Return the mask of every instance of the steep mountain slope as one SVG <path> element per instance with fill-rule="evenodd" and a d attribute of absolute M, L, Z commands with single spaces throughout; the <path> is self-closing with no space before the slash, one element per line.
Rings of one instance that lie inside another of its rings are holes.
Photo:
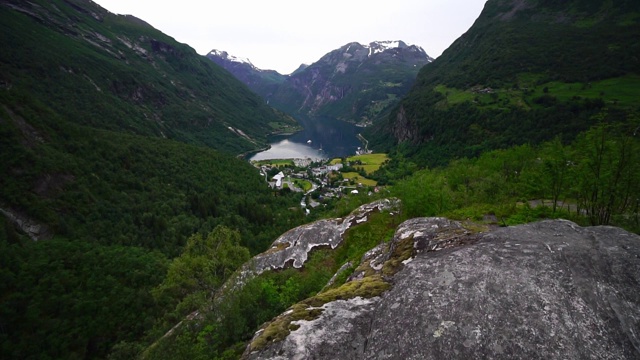
<path fill-rule="evenodd" d="M 369 133 L 374 145 L 389 147 L 403 142 L 411 144 L 406 151 L 423 164 L 435 165 L 455 156 L 474 156 L 485 150 L 527 142 L 536 143 L 560 134 L 567 141 L 596 122 L 594 115 L 613 121 L 626 121 L 627 113 L 638 106 L 635 99 L 640 83 L 640 3 L 629 1 L 600 1 L 578 0 L 561 2 L 518 0 L 490 0 L 473 26 L 436 60 L 420 72 L 416 85 L 383 126 Z"/>
<path fill-rule="evenodd" d="M 62 117 L 77 124 L 137 134 L 170 138 L 205 145 L 222 150 L 238 153 L 263 146 L 267 135 L 280 123 L 294 124 L 293 120 L 276 112 L 229 74 L 197 54 L 189 46 L 179 43 L 132 16 L 115 16 L 89 0 L 45 1 L 28 2 L 5 0 L 0 7 L 2 33 L 1 44 L 3 50 L 0 56 L 3 104 L 11 106 L 20 103 L 20 96 L 26 96 L 47 105 Z"/>
<path fill-rule="evenodd" d="M 328 53 L 316 62 L 308 66 L 303 66 L 288 76 L 280 76 L 276 73 L 257 69 L 247 62 L 233 61 L 226 52 L 212 51 L 208 57 L 229 70 L 275 107 L 290 113 L 331 116 L 339 119 L 367 124 L 378 118 L 393 106 L 411 87 L 420 68 L 433 60 L 420 47 L 399 41 L 381 41 L 365 45 L 350 43 Z"/>
<path fill-rule="evenodd" d="M 286 193 L 274 195 L 256 169 L 234 155 L 266 143 L 266 135 L 281 124 L 292 124 L 226 71 L 138 19 L 110 14 L 90 1 L 56 0 L 52 1 L 0 1 L 0 217 L 0 358 L 21 359 L 105 359 L 115 345 L 122 348 L 144 336 L 166 314 L 174 310 L 165 297 L 154 297 L 151 291 L 165 279 L 169 260 L 180 254 L 188 238 L 194 233 L 207 234 L 220 225 L 237 232 L 238 243 L 256 253 L 264 250 L 274 237 L 305 218 L 298 208 L 300 198 Z"/>
<path fill-rule="evenodd" d="M 239 58 L 229 54 L 225 51 L 212 50 L 207 56 L 212 61 L 229 71 L 237 78 L 258 94 L 267 99 L 276 91 L 278 87 L 286 81 L 287 75 L 282 75 L 273 70 L 262 70 L 257 68 L 251 63 L 249 59 Z"/>

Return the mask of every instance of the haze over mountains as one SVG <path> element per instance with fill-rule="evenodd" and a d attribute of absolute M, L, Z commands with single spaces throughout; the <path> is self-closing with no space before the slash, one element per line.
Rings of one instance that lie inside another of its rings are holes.
<path fill-rule="evenodd" d="M 370 124 L 375 120 L 384 116 L 411 87 L 420 68 L 434 60 L 422 48 L 399 41 L 379 41 L 364 45 L 357 43 L 350 43 L 328 53 L 311 65 L 303 65 L 291 75 L 282 75 L 274 71 L 257 69 L 250 61 L 233 56 L 223 51 L 213 50 L 206 56 L 228 70 L 266 100 L 272 106 L 289 113 L 316 116 L 328 116 L 360 124 Z"/>

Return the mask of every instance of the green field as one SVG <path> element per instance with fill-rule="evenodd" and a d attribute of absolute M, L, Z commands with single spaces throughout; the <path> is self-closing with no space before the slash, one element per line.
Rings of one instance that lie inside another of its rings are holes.
<path fill-rule="evenodd" d="M 389 158 L 387 154 L 383 153 L 374 153 L 372 154 L 359 155 L 348 157 L 346 160 L 350 162 L 359 161 L 363 164 L 361 165 L 354 165 L 355 168 L 362 169 L 368 174 L 370 174 L 378 170 L 382 164 L 384 164 Z M 341 158 L 335 158 L 330 161 L 330 165 L 341 163 Z"/>
<path fill-rule="evenodd" d="M 637 102 L 637 90 L 640 85 L 640 75 L 630 75 L 587 83 L 566 83 L 557 81 L 540 83 L 541 75 L 531 74 L 519 74 L 518 79 L 518 88 L 505 88 L 495 89 L 490 93 L 480 93 L 481 88 L 477 87 L 464 90 L 438 85 L 435 90 L 446 97 L 436 105 L 442 108 L 469 101 L 473 102 L 479 106 L 491 109 L 513 106 L 524 108 L 535 107 L 533 100 L 543 95 L 548 95 L 556 98 L 561 101 L 568 101 L 582 98 L 595 99 L 602 99 L 608 105 L 624 107 L 633 107 Z"/>
<path fill-rule="evenodd" d="M 353 156 L 346 159 L 350 162 L 357 161 L 362 161 L 362 165 L 353 165 L 357 168 L 362 168 L 368 175 L 378 170 L 382 164 L 386 162 L 389 159 L 387 154 L 383 153 L 372 153 L 374 154 L 369 154 Z"/>
<path fill-rule="evenodd" d="M 306 192 L 312 189 L 312 185 L 309 181 L 300 179 L 291 179 L 294 184 L 305 192 Z"/>
<path fill-rule="evenodd" d="M 356 183 L 360 183 L 365 186 L 377 186 L 377 182 L 373 180 L 363 177 L 359 174 L 355 172 L 344 172 L 346 173 L 342 173 L 343 177 L 346 179 L 354 180 Z"/>
<path fill-rule="evenodd" d="M 590 83 L 573 83 L 551 82 L 537 86 L 535 93 L 539 95 L 543 93 L 543 89 L 546 87 L 549 95 L 554 96 L 559 100 L 566 101 L 575 97 L 588 98 L 602 98 L 608 106 L 610 104 L 625 107 L 636 106 L 638 99 L 638 88 L 640 88 L 640 76 L 636 75 L 629 75 L 623 77 L 613 78 Z"/>
<path fill-rule="evenodd" d="M 263 160 L 253 161 L 254 164 L 259 165 L 269 165 L 278 167 L 285 166 L 293 166 L 294 164 L 293 160 L 289 159 L 269 159 L 267 160 Z"/>

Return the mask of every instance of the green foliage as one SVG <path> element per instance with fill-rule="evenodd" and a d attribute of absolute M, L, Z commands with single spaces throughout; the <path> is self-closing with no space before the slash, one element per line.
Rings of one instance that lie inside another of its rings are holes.
<path fill-rule="evenodd" d="M 450 209 L 451 205 L 451 196 L 445 186 L 445 179 L 441 174 L 436 171 L 431 171 L 423 170 L 416 173 L 407 179 L 396 184 L 392 189 L 392 194 L 402 200 L 403 210 L 408 218 L 423 216 L 433 216 L 443 213 Z"/>
<path fill-rule="evenodd" d="M 171 257 L 177 255 L 186 238 L 195 232 L 207 232 L 219 225 L 241 229 L 243 245 L 249 247 L 254 253 L 262 250 L 277 236 L 293 224 L 299 223 L 303 217 L 302 212 L 280 211 L 300 202 L 295 195 L 275 196 L 252 166 L 238 159 L 209 150 L 165 140 L 139 137 L 72 126 L 60 121 L 60 130 L 49 134 L 49 142 L 14 153 L 0 152 L 8 173 L 21 174 L 17 176 L 0 178 L 0 196 L 8 206 L 22 210 L 50 225 L 59 233 L 71 238 L 94 239 L 100 243 L 142 246 L 161 250 Z M 0 127 L 13 135 L 2 139 L 13 146 L 20 141 L 20 136 L 6 123 Z M 39 188 L 38 193 L 32 191 L 33 186 Z"/>
<path fill-rule="evenodd" d="M 335 254 L 335 262 L 340 265 L 350 262 L 356 267 L 365 253 L 380 243 L 387 242 L 392 238 L 396 227 L 406 218 L 404 213 L 402 218 L 398 215 L 392 216 L 386 213 L 372 213 L 367 222 L 351 228 L 345 234 L 345 241 L 339 247 L 334 250 Z"/>
<path fill-rule="evenodd" d="M 0 156 L 4 173 L 15 176 L 0 177 L 0 195 L 2 207 L 18 210 L 49 226 L 59 239 L 32 244 L 30 239 L 24 250 L 16 248 L 20 256 L 8 250 L 12 260 L 0 266 L 0 273 L 9 277 L 0 297 L 3 301 L 1 308 L 11 312 L 3 317 L 2 344 L 4 354 L 16 354 L 16 358 L 103 358 L 115 343 L 122 356 L 140 349 L 138 342 L 164 314 L 173 312 L 178 302 L 169 297 L 153 298 L 149 292 L 162 282 L 166 269 L 166 259 L 180 254 L 188 237 L 195 233 L 208 233 L 220 224 L 240 231 L 240 243 L 255 253 L 262 251 L 280 234 L 305 220 L 302 212 L 289 210 L 300 202 L 298 196 L 274 194 L 252 166 L 238 159 L 211 150 L 170 141 L 84 128 L 58 121 L 56 131 L 47 132 L 47 143 L 34 142 L 32 147 L 20 146 L 22 133 L 11 119 L 2 115 L 5 120 L 0 123 L 2 150 Z M 193 309 L 207 297 L 202 291 L 183 300 L 177 314 Z M 239 261 L 221 252 L 223 266 L 216 271 L 226 277 Z M 11 225 L 4 228 L 8 244 L 20 243 L 22 237 Z M 185 268 L 201 265 L 201 258 L 176 261 Z"/>
<path fill-rule="evenodd" d="M 0 7 L 2 52 L 0 58 L 0 172 L 0 209 L 26 215 L 50 229 L 54 239 L 33 243 L 3 219 L 0 299 L 0 351 L 11 358 L 104 358 L 111 352 L 114 357 L 129 358 L 144 348 L 145 336 L 153 336 L 152 329 L 163 329 L 168 317 L 195 307 L 207 298 L 204 290 L 175 299 L 167 292 L 155 299 L 150 292 L 164 281 L 170 259 L 181 254 L 187 240 L 194 233 L 207 234 L 220 225 L 240 231 L 240 244 L 254 254 L 263 251 L 279 234 L 305 220 L 302 211 L 287 210 L 299 204 L 299 195 L 273 193 L 252 166 L 234 157 L 200 145 L 236 153 L 258 147 L 271 129 L 268 122 L 279 122 L 282 118 L 236 80 L 188 48 L 136 19 L 110 14 L 87 1 L 54 1 L 17 4 L 28 11 L 17 12 L 6 6 Z M 239 259 L 228 258 L 215 270 L 227 276 Z M 203 263 L 198 259 L 183 260 L 181 269 L 194 269 Z M 255 139 L 254 143 L 228 130 L 227 123 Z"/>
<path fill-rule="evenodd" d="M 420 171 L 396 183 L 391 192 L 401 199 L 406 216 L 446 216 L 456 219 L 482 221 L 488 216 L 497 220 L 487 220 L 504 226 L 539 220 L 543 218 L 569 218 L 580 223 L 589 223 L 593 225 L 618 225 L 633 231 L 639 231 L 637 195 L 640 191 L 640 144 L 637 137 L 637 118 L 629 118 L 630 126 L 607 122 L 607 113 L 603 112 L 594 119 L 598 124 L 582 134 L 570 145 L 564 145 L 558 138 L 537 147 L 526 145 L 483 153 L 480 157 L 473 159 L 465 158 L 453 161 L 446 167 Z"/>
<path fill-rule="evenodd" d="M 107 246 L 81 241 L 70 241 L 62 239 L 34 242 L 27 239 L 16 244 L 1 238 L 0 245 L 3 260 L 0 269 L 2 280 L 0 307 L 2 326 L 0 333 L 0 347 L 7 358 L 49 358 L 88 359 L 105 357 L 114 341 L 136 341 L 161 313 L 161 308 L 155 305 L 149 291 L 162 281 L 167 265 L 167 259 L 158 252 L 140 248 L 115 245 Z"/>
<path fill-rule="evenodd" d="M 167 302 L 172 306 L 176 306 L 177 314 L 176 318 L 180 318 L 204 305 L 208 296 L 216 290 L 236 269 L 250 258 L 248 250 L 240 245 L 240 233 L 219 225 L 205 237 L 200 234 L 194 234 L 188 240 L 182 254 L 173 260 L 168 269 L 166 277 L 162 283 L 152 292 L 157 302 Z"/>
<path fill-rule="evenodd" d="M 577 182 L 574 188 L 574 194 L 578 200 L 579 207 L 585 210 L 592 225 L 610 224 L 614 214 L 625 214 L 635 207 L 637 211 L 638 196 L 640 189 L 638 185 L 640 177 L 640 145 L 637 138 L 625 132 L 623 127 L 605 123 L 593 128 L 577 139 L 575 146 L 581 155 L 575 166 L 575 171 Z"/>
<path fill-rule="evenodd" d="M 615 77 L 629 73 L 638 73 L 640 63 L 632 55 L 640 44 L 631 31 L 640 25 L 637 20 L 626 29 L 620 28 L 619 19 L 628 18 L 629 12 L 639 11 L 639 4 L 632 2 L 618 2 L 615 7 L 599 13 L 597 9 L 584 8 L 581 12 L 571 13 L 571 5 L 581 2 L 576 0 L 551 4 L 533 3 L 525 9 L 511 12 L 514 3 L 503 3 L 499 9 L 499 1 L 491 1 L 471 29 L 457 40 L 441 57 L 422 70 L 418 78 L 418 86 L 429 84 L 442 84 L 460 89 L 465 89 L 479 84 L 495 88 L 504 88 L 515 80 L 517 75 L 524 72 L 544 74 L 547 79 L 569 82 L 586 82 Z M 575 22 L 588 19 L 598 19 L 590 27 L 575 26 Z M 556 21 L 561 15 L 566 21 Z"/>
<path fill-rule="evenodd" d="M 267 271 L 255 278 L 249 280 L 241 287 L 235 288 L 231 286 L 222 295 L 207 306 L 206 318 L 189 322 L 177 330 L 178 334 L 172 337 L 170 341 L 162 340 L 149 349 L 145 357 L 149 359 L 160 359 L 205 358 L 222 359 L 227 355 L 237 358 L 243 353 L 246 343 L 260 326 L 293 305 L 294 310 L 284 328 L 280 327 L 286 322 L 279 322 L 268 328 L 262 338 L 274 339 L 288 332 L 291 319 L 311 319 L 318 315 L 318 311 L 308 309 L 309 305 L 327 302 L 333 299 L 357 296 L 374 296 L 390 286 L 379 278 L 353 283 L 341 288 L 342 282 L 336 283 L 332 289 L 317 295 L 325 286 L 334 273 L 346 262 L 358 263 L 365 252 L 381 242 L 389 239 L 400 220 L 386 213 L 376 213 L 371 215 L 369 221 L 350 228 L 345 235 L 343 243 L 334 250 L 323 249 L 314 251 L 302 269 L 290 268 L 278 271 Z M 306 305 L 295 304 L 304 300 Z"/>

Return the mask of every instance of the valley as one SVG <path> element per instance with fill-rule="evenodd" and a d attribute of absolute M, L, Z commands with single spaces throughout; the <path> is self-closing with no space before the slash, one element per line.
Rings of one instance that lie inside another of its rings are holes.
<path fill-rule="evenodd" d="M 640 319 L 640 73 L 640 3 L 636 1 L 548 0 L 488 0 L 472 26 L 436 59 L 419 46 L 400 40 L 344 43 L 288 75 L 258 68 L 238 55 L 215 49 L 203 55 L 133 15 L 117 15 L 89 0 L 1 0 L 0 5 L 0 283 L 0 359 L 169 360 L 191 359 L 370 358 L 598 358 L 637 359 Z"/>

